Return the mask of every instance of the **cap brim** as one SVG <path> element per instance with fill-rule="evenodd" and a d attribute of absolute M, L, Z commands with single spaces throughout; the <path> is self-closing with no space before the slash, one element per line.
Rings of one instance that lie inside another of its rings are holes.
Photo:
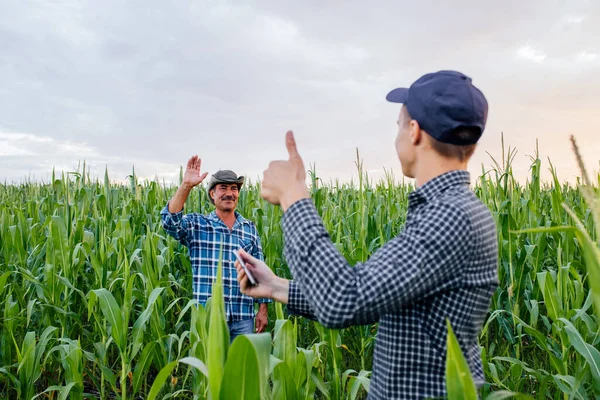
<path fill-rule="evenodd" d="M 405 103 L 408 99 L 408 88 L 397 88 L 388 93 L 386 97 L 386 100 L 390 102 L 397 103 Z"/>

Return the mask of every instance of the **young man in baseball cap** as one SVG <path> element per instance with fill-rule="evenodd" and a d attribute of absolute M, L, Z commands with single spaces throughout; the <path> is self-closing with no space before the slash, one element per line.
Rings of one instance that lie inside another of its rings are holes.
<path fill-rule="evenodd" d="M 474 86 L 470 78 L 456 71 L 440 71 L 422 76 L 408 88 L 395 89 L 386 96 L 388 101 L 402 104 L 397 121 L 398 131 L 395 145 L 404 175 L 416 179 L 417 188 L 410 196 L 405 226 L 401 232 L 377 251 L 364 263 L 350 266 L 331 241 L 309 194 L 305 181 L 305 170 L 291 131 L 286 135 L 289 160 L 272 162 L 264 174 L 261 195 L 268 201 L 282 207 L 286 259 L 295 280 L 289 281 L 275 276 L 263 262 L 243 253 L 259 286 L 250 286 L 242 269 L 236 264 L 242 292 L 255 297 L 268 297 L 287 304 L 289 312 L 317 319 L 323 326 L 334 328 L 379 323 L 368 399 L 417 399 L 442 397 L 446 394 L 445 369 L 447 327 L 446 318 L 450 321 L 477 385 L 481 386 L 484 380 L 478 337 L 498 282 L 497 273 L 498 256 L 496 227 L 492 214 L 470 189 L 467 164 L 485 127 L 488 111 L 487 101 L 481 91 Z"/>
<path fill-rule="evenodd" d="M 230 170 L 220 170 L 213 175 L 207 187 L 207 192 L 216 209 L 207 215 L 196 213 L 183 214 L 183 207 L 191 190 L 206 178 L 207 173 L 200 174 L 201 159 L 195 156 L 189 159 L 181 186 L 161 212 L 162 225 L 167 233 L 189 248 L 193 279 L 193 296 L 196 301 L 204 306 L 212 293 L 212 285 L 216 276 L 218 262 L 222 258 L 225 309 L 231 342 L 237 335 L 264 331 L 268 324 L 267 304 L 273 300 L 268 299 L 258 299 L 259 309 L 255 319 L 254 306 L 255 300 L 241 293 L 236 280 L 233 251 L 241 248 L 257 259 L 263 260 L 261 242 L 255 224 L 241 215 L 236 210 L 239 194 L 245 179 Z"/>

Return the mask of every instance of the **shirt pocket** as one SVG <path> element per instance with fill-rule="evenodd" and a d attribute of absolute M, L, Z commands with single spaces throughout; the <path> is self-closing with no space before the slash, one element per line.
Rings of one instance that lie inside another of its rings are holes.
<path fill-rule="evenodd" d="M 240 248 L 247 252 L 251 254 L 254 246 L 253 245 L 253 241 L 249 239 L 239 239 L 238 242 L 238 248 Z"/>

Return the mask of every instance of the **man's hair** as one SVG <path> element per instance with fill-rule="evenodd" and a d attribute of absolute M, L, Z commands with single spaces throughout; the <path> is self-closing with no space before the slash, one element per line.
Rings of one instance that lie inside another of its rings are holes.
<path fill-rule="evenodd" d="M 430 136 L 430 141 L 433 149 L 441 155 L 450 158 L 455 158 L 462 162 L 469 159 L 473 154 L 476 148 L 477 144 L 463 145 L 457 145 L 441 142 Z M 452 136 L 465 140 L 475 139 L 479 137 L 479 130 L 475 127 L 459 127 L 453 131 Z"/>
<path fill-rule="evenodd" d="M 462 162 L 469 159 L 473 154 L 476 148 L 477 144 L 463 145 L 458 145 L 442 142 L 441 142 L 430 135 L 426 135 L 429 137 L 432 148 L 439 154 L 445 157 L 457 159 Z M 480 135 L 479 129 L 475 127 L 465 127 L 457 127 L 451 135 L 462 140 L 468 140 L 477 139 Z M 405 114 L 407 123 L 412 119 L 405 106 L 401 108 Z"/>

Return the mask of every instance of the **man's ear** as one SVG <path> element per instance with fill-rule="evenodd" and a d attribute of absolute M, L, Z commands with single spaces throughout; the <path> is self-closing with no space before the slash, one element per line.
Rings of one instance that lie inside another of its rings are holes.
<path fill-rule="evenodd" d="M 421 143 L 421 141 L 423 138 L 419 124 L 416 120 L 412 120 L 410 121 L 409 130 L 409 134 L 411 141 L 412 145 L 417 145 Z"/>

